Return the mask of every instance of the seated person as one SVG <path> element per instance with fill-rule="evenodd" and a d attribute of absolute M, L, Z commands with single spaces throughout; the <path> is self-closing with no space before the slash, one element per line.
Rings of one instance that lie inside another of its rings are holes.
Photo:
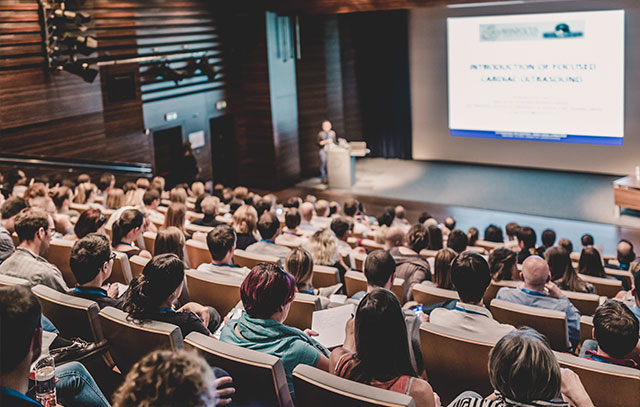
<path fill-rule="evenodd" d="M 301 222 L 298 228 L 301 233 L 310 235 L 322 229 L 311 222 L 314 217 L 314 207 L 313 203 L 309 202 L 305 202 L 300 205 Z"/>
<path fill-rule="evenodd" d="M 42 257 L 48 251 L 54 231 L 53 218 L 40 208 L 25 208 L 17 216 L 15 222 L 15 229 L 20 241 L 19 245 L 15 252 L 0 264 L 0 274 L 24 279 L 28 281 L 30 286 L 42 284 L 65 294 L 69 289 L 59 269 Z"/>
<path fill-rule="evenodd" d="M 431 280 L 431 272 L 429 264 L 427 260 L 419 254 L 421 250 L 426 249 L 428 242 L 428 231 L 422 224 L 418 224 L 411 227 L 405 237 L 403 246 L 393 247 L 389 252 L 392 256 L 396 264 L 396 277 L 404 279 L 403 292 L 405 302 L 413 299 L 412 289 L 414 285 L 422 282 L 426 280 Z"/>
<path fill-rule="evenodd" d="M 104 225 L 106 224 L 107 220 L 104 214 L 98 209 L 88 209 L 80 215 L 74 227 L 74 233 L 72 234 L 65 235 L 63 239 L 76 241 L 91 233 L 97 233 L 106 234 Z"/>
<path fill-rule="evenodd" d="M 241 286 L 241 298 L 245 311 L 239 319 L 229 321 L 223 328 L 220 339 L 223 342 L 270 354 L 279 358 L 283 364 L 290 392 L 293 396 L 294 391 L 292 379 L 292 373 L 297 364 L 304 364 L 316 367 L 325 371 L 329 370 L 329 353 L 327 349 L 310 337 L 313 332 L 309 330 L 302 331 L 296 328 L 287 326 L 282 323 L 287 317 L 295 294 L 295 278 L 279 267 L 269 263 L 261 263 L 253 268 Z"/>
<path fill-rule="evenodd" d="M 111 250 L 109 239 L 104 235 L 94 233 L 86 236 L 76 242 L 73 247 L 71 253 L 69 263 L 78 285 L 67 294 L 95 301 L 101 309 L 107 306 L 120 308 L 122 304 L 122 300 L 118 298 L 119 292 L 117 283 L 110 284 L 106 290 L 102 288 L 104 283 L 110 276 L 112 271 L 115 254 Z"/>
<path fill-rule="evenodd" d="M 297 208 L 287 208 L 284 216 L 285 222 L 286 230 L 283 230 L 281 234 L 277 236 L 275 242 L 278 244 L 289 244 L 301 246 L 307 242 L 306 238 L 298 235 L 298 226 L 300 225 L 301 219 L 300 214 Z"/>
<path fill-rule="evenodd" d="M 543 259 L 537 256 L 530 256 L 524 261 L 521 275 L 525 285 L 521 288 L 501 287 L 496 296 L 497 299 L 535 307 L 560 311 L 565 312 L 566 316 L 568 332 L 568 337 L 572 344 L 577 344 L 580 339 L 580 332 L 579 327 L 580 317 L 580 313 L 570 301 L 551 280 L 551 276 L 548 265 Z"/>
<path fill-rule="evenodd" d="M 557 359 L 543 336 L 533 329 L 524 327 L 505 335 L 492 349 L 489 356 L 489 380 L 495 392 L 484 400 L 481 395 L 471 391 L 464 392 L 449 405 L 449 407 L 570 407 L 593 407 L 593 403 L 576 373 L 568 369 L 560 368 Z"/>
<path fill-rule="evenodd" d="M 285 270 L 295 277 L 297 292 L 306 294 L 319 296 L 322 308 L 327 308 L 330 302 L 328 297 L 336 292 L 342 287 L 341 283 L 335 284 L 328 287 L 314 288 L 312 284 L 313 270 L 314 265 L 312 256 L 308 251 L 302 248 L 293 248 L 285 261 Z"/>
<path fill-rule="evenodd" d="M 142 250 L 135 245 L 143 231 L 143 226 L 145 221 L 145 217 L 143 213 L 136 209 L 126 209 L 113 224 L 112 229 L 112 246 L 115 251 L 121 252 L 126 254 L 128 258 L 137 255 L 150 259 L 152 256 L 148 251 Z"/>
<path fill-rule="evenodd" d="M 594 239 L 592 235 L 590 234 L 585 234 L 581 236 L 581 243 L 583 247 L 584 248 L 590 246 L 594 246 Z"/>
<path fill-rule="evenodd" d="M 232 379 L 224 370 L 210 367 L 206 360 L 194 352 L 188 352 L 184 350 L 155 350 L 144 357 L 133 366 L 114 395 L 114 407 L 163 406 L 204 407 L 227 405 L 231 403 L 234 390 L 230 385 Z"/>
<path fill-rule="evenodd" d="M 581 274 L 601 278 L 612 279 L 617 279 L 617 277 L 606 274 L 603 264 L 602 258 L 598 250 L 593 246 L 588 246 L 584 248 L 583 247 L 578 264 L 578 273 Z M 621 277 L 619 279 L 622 283 L 622 289 L 626 291 L 630 289 L 626 278 Z"/>
<path fill-rule="evenodd" d="M 202 212 L 205 214 L 203 218 L 192 221 L 192 224 L 202 226 L 216 227 L 223 223 L 215 219 L 218 214 L 218 207 L 220 203 L 219 198 L 212 196 L 208 196 L 202 200 L 201 205 Z"/>
<path fill-rule="evenodd" d="M 572 263 L 569 253 L 564 249 L 560 247 L 550 247 L 545 252 L 545 258 L 548 264 L 551 274 L 552 281 L 561 289 L 570 291 L 586 293 L 594 293 L 596 288 L 590 283 L 586 282 L 580 278 L 574 269 Z"/>
<path fill-rule="evenodd" d="M 370 227 L 369 220 L 360 210 L 361 203 L 357 200 L 352 198 L 346 200 L 343 206 L 343 212 L 349 222 L 350 221 L 353 225 L 353 233 L 358 236 L 366 237 L 370 231 Z"/>
<path fill-rule="evenodd" d="M 340 280 L 344 285 L 344 275 L 349 268 L 344 262 L 338 250 L 335 236 L 329 227 L 325 229 L 319 230 L 312 234 L 304 247 L 306 249 L 310 252 L 316 265 L 329 266 L 339 268 Z"/>
<path fill-rule="evenodd" d="M 491 224 L 485 229 L 484 234 L 484 240 L 486 241 L 499 243 L 503 243 L 504 241 L 503 233 L 501 228 L 496 225 L 492 224 Z"/>
<path fill-rule="evenodd" d="M 519 227 L 517 230 L 517 237 L 519 250 L 518 255 L 518 263 L 523 264 L 524 260 L 528 257 L 532 255 L 537 255 L 536 245 L 537 237 L 535 231 L 531 228 L 526 226 L 524 227 Z"/>
<path fill-rule="evenodd" d="M 637 345 L 640 333 L 638 320 L 628 307 L 619 301 L 610 299 L 606 301 L 597 308 L 593 318 L 593 327 L 592 335 L 595 340 L 586 340 L 583 344 L 580 353 L 581 357 L 601 362 L 636 368 L 640 368 L 636 362 L 630 357 Z"/>
<path fill-rule="evenodd" d="M 474 335 L 492 336 L 496 341 L 506 334 L 514 330 L 513 326 L 500 323 L 493 319 L 491 312 L 483 305 L 483 297 L 491 281 L 491 274 L 486 260 L 479 254 L 468 251 L 457 256 L 451 266 L 451 279 L 461 300 L 456 302 L 455 309 L 437 308 L 430 313 L 429 321 L 434 324 L 456 328 Z"/>
<path fill-rule="evenodd" d="M 385 289 L 375 288 L 360 301 L 355 316 L 347 322 L 345 341 L 344 345 L 332 351 L 330 358 L 330 370 L 336 375 L 383 389 L 393 391 L 413 397 L 416 407 L 440 407 L 440 400 L 434 393 L 429 383 L 421 379 L 412 365 L 404 316 L 399 302 L 393 293 Z"/>
<path fill-rule="evenodd" d="M 316 215 L 312 218 L 311 223 L 320 229 L 324 229 L 330 227 L 330 221 L 331 223 L 330 214 L 329 201 L 321 199 L 315 203 L 314 207 Z"/>
<path fill-rule="evenodd" d="M 275 257 L 279 259 L 279 264 L 282 265 L 290 251 L 290 249 L 284 246 L 280 246 L 275 243 L 275 239 L 280 232 L 280 222 L 274 214 L 270 212 L 265 212 L 260 218 L 257 227 L 262 238 L 263 239 L 245 248 L 247 252 Z"/>
<path fill-rule="evenodd" d="M 476 227 L 472 227 L 467 230 L 466 234 L 468 239 L 468 245 L 471 246 L 475 246 L 479 238 L 479 231 Z"/>
<path fill-rule="evenodd" d="M 458 229 L 453 229 L 449 235 L 447 242 L 447 247 L 453 250 L 459 254 L 466 250 L 468 243 L 468 238 L 466 234 L 462 231 Z"/>
<path fill-rule="evenodd" d="M 142 198 L 142 202 L 144 207 L 144 211 L 153 222 L 157 224 L 164 224 L 164 215 L 157 210 L 160 205 L 161 199 L 160 192 L 154 189 L 150 189 L 145 191 Z"/>
<path fill-rule="evenodd" d="M 19 286 L 0 287 L 0 406 L 42 406 L 34 398 L 35 389 L 29 389 L 30 366 L 40 358 L 42 346 L 41 307 L 36 296 L 27 288 Z M 55 368 L 57 401 L 66 407 L 101 406 L 109 407 L 109 403 L 85 367 L 80 362 L 68 362 Z"/>
<path fill-rule="evenodd" d="M 257 241 L 254 236 L 258 219 L 257 218 L 257 212 L 253 206 L 247 205 L 241 205 L 233 212 L 233 207 L 232 225 L 236 232 L 237 236 L 236 248 L 240 250 L 244 250 L 249 246 Z"/>
<path fill-rule="evenodd" d="M 249 274 L 250 269 L 238 266 L 233 264 L 233 257 L 236 246 L 236 233 L 232 226 L 226 225 L 219 225 L 209 232 L 207 236 L 207 245 L 213 260 L 211 264 L 203 263 L 196 270 L 211 273 L 221 277 L 236 279 L 239 284 Z"/>
<path fill-rule="evenodd" d="M 434 266 L 433 281 L 425 281 L 426 284 L 431 284 L 438 288 L 450 290 L 455 290 L 451 280 L 451 265 L 457 254 L 456 252 L 449 248 L 439 249 L 434 259 Z"/>
<path fill-rule="evenodd" d="M 554 245 L 556 238 L 556 232 L 551 229 L 544 229 L 541 235 L 542 246 L 537 248 L 537 253 L 539 256 L 544 258 L 544 254 L 546 250 L 550 248 Z"/>
<path fill-rule="evenodd" d="M 181 330 L 183 337 L 194 331 L 209 335 L 217 329 L 221 322 L 220 314 L 214 309 L 192 302 L 188 303 L 176 310 L 173 303 L 180 297 L 184 283 L 184 263 L 175 254 L 162 254 L 151 259 L 145 266 L 140 276 L 132 280 L 124 298 L 122 309 L 129 314 L 130 319 L 138 321 L 153 320 L 171 323 L 178 326 Z"/>
<path fill-rule="evenodd" d="M 400 228 L 396 226 L 384 227 L 384 233 L 381 234 L 381 238 L 384 245 L 384 249 L 389 251 L 393 248 L 397 247 L 402 246 L 405 236 L 405 232 Z M 383 230 L 381 228 L 379 231 Z"/>
<path fill-rule="evenodd" d="M 629 301 L 627 304 L 636 317 L 640 320 L 640 270 L 634 272 L 633 277 L 633 288 L 631 292 L 632 301 Z"/>
<path fill-rule="evenodd" d="M 348 242 L 348 240 L 351 236 L 351 223 L 344 217 L 337 216 L 331 221 L 330 228 L 336 236 L 336 243 L 338 252 L 343 259 L 349 259 L 344 263 L 351 268 L 355 268 L 355 260 L 353 257 L 354 250 Z M 362 247 L 361 250 L 365 250 Z"/>
<path fill-rule="evenodd" d="M 20 198 L 10 198 L 2 203 L 0 210 L 1 219 L 0 224 L 0 263 L 10 256 L 15 250 L 12 234 L 15 230 L 15 219 L 19 212 L 26 207 L 26 202 Z"/>
<path fill-rule="evenodd" d="M 635 254 L 633 245 L 629 240 L 623 239 L 619 241 L 617 246 L 616 255 L 619 265 L 608 264 L 604 267 L 609 268 L 623 270 L 629 270 L 631 262 L 633 262 L 636 258 L 636 254 Z"/>
<path fill-rule="evenodd" d="M 512 281 L 520 281 L 520 274 L 517 267 L 517 254 L 511 250 L 506 248 L 495 248 L 489 255 L 488 263 L 493 281 L 501 281 L 505 280 Z"/>

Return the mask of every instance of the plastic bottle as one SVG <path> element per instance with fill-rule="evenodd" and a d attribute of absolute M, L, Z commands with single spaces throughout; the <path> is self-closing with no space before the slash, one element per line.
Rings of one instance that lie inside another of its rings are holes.
<path fill-rule="evenodd" d="M 35 399 L 45 407 L 54 407 L 57 405 L 57 401 L 55 383 L 55 365 L 54 358 L 50 355 L 46 355 L 36 362 L 35 369 L 36 394 Z"/>

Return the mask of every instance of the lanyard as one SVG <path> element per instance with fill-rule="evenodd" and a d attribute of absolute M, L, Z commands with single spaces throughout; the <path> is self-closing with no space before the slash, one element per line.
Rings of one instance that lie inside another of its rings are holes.
<path fill-rule="evenodd" d="M 533 295 L 535 296 L 546 297 L 546 294 L 536 291 L 524 288 L 522 288 L 521 291 L 527 294 Z"/>
<path fill-rule="evenodd" d="M 488 318 L 488 316 L 482 313 L 470 310 L 465 309 L 459 306 L 456 306 L 454 309 L 465 313 L 479 315 L 483 316 Z"/>
<path fill-rule="evenodd" d="M 160 311 L 167 312 L 171 312 L 175 313 L 176 311 L 170 308 L 161 307 L 160 310 Z"/>
<path fill-rule="evenodd" d="M 80 287 L 76 287 L 74 291 L 78 293 L 92 294 L 107 297 L 107 295 L 104 291 L 96 289 L 91 289 Z"/>
<path fill-rule="evenodd" d="M 221 267 L 227 267 L 236 268 L 240 268 L 240 266 L 232 264 L 216 264 L 212 262 L 211 265 Z"/>
<path fill-rule="evenodd" d="M 271 244 L 275 244 L 275 242 L 268 240 L 265 239 L 261 239 L 261 242 L 265 242 Z"/>

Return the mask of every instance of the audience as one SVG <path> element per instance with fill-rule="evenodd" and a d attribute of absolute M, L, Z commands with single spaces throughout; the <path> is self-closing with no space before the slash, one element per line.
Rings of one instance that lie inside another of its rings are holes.
<path fill-rule="evenodd" d="M 520 274 L 517 267 L 517 254 L 511 250 L 503 247 L 495 249 L 489 254 L 488 262 L 492 279 L 495 281 L 501 281 L 505 280 L 514 281 L 520 281 Z"/>
<path fill-rule="evenodd" d="M 140 211 L 136 209 L 126 209 L 114 223 L 112 227 L 112 246 L 115 251 L 125 253 L 129 258 L 135 255 L 151 258 L 151 254 L 147 250 L 142 250 L 135 245 L 143 231 L 145 219 L 144 214 Z"/>
<path fill-rule="evenodd" d="M 72 191 L 67 187 L 61 185 L 55 192 L 52 196 L 53 201 L 56 207 L 56 212 L 61 215 L 72 217 L 77 217 L 80 215 L 78 211 L 70 209 L 70 206 L 72 198 Z"/>
<path fill-rule="evenodd" d="M 538 247 L 537 253 L 540 257 L 544 257 L 545 251 L 554 246 L 556 238 L 556 232 L 551 229 L 545 229 L 541 235 L 542 246 Z"/>
<path fill-rule="evenodd" d="M 185 204 L 173 202 L 169 206 L 165 215 L 165 219 L 163 225 L 160 229 L 165 229 L 169 227 L 175 227 L 179 229 L 184 234 L 188 234 L 185 230 L 186 216 L 187 209 Z"/>
<path fill-rule="evenodd" d="M 314 211 L 314 205 L 310 202 L 305 202 L 300 205 L 300 209 L 301 221 L 298 228 L 301 233 L 309 235 L 314 233 L 320 229 L 319 227 L 312 223 Z"/>
<path fill-rule="evenodd" d="M 443 248 L 443 235 L 441 229 L 435 225 L 428 226 L 425 224 L 428 229 L 429 236 L 428 241 L 428 250 L 439 250 Z"/>
<path fill-rule="evenodd" d="M 403 289 L 403 294 L 405 302 L 413 299 L 413 286 L 426 280 L 431 280 L 431 272 L 429 264 L 426 259 L 419 254 L 421 250 L 425 249 L 428 243 L 428 230 L 421 224 L 416 224 L 410 228 L 405 238 L 405 245 L 392 248 L 389 252 L 393 258 L 396 264 L 395 276 L 404 280 Z"/>
<path fill-rule="evenodd" d="M 485 229 L 484 234 L 484 240 L 486 241 L 500 243 L 504 242 L 502 230 L 497 226 L 493 224 L 491 224 Z"/>
<path fill-rule="evenodd" d="M 154 223 L 163 224 L 164 222 L 164 216 L 161 212 L 157 211 L 160 204 L 160 194 L 157 190 L 153 189 L 149 189 L 144 192 L 142 199 L 144 212 L 147 214 Z"/>
<path fill-rule="evenodd" d="M 276 245 L 275 238 L 280 234 L 280 222 L 276 216 L 270 212 L 266 212 L 260 216 L 257 228 L 262 239 L 261 240 L 247 247 L 246 252 L 277 257 L 280 265 L 284 264 L 286 258 L 290 252 L 290 249 L 284 246 Z"/>
<path fill-rule="evenodd" d="M 524 227 L 520 227 L 517 232 L 518 245 L 520 250 L 518 254 L 518 263 L 522 265 L 525 259 L 532 255 L 537 255 L 536 245 L 537 237 L 535 232 L 531 227 L 526 226 Z"/>
<path fill-rule="evenodd" d="M 618 279 L 617 277 L 608 275 L 605 271 L 600 253 L 594 246 L 588 246 L 583 248 L 579 259 L 578 268 L 578 272 L 584 275 L 608 279 Z M 619 280 L 621 281 L 623 290 L 629 290 L 628 281 L 625 277 L 620 277 Z"/>
<path fill-rule="evenodd" d="M 218 214 L 218 206 L 220 205 L 220 201 L 217 197 L 211 196 L 207 196 L 202 200 L 200 205 L 201 209 L 204 214 L 203 218 L 194 220 L 191 224 L 202 226 L 216 227 L 223 223 L 215 219 Z"/>
<path fill-rule="evenodd" d="M 154 244 L 154 256 L 167 253 L 176 255 L 180 260 L 184 261 L 186 266 L 189 267 L 188 261 L 185 257 L 185 237 L 182 231 L 176 227 L 172 226 L 158 231 Z"/>
<path fill-rule="evenodd" d="M 300 213 L 298 209 L 294 207 L 286 209 L 284 217 L 285 221 L 286 230 L 283 230 L 281 234 L 276 238 L 276 244 L 285 244 L 303 246 L 307 241 L 307 239 L 303 237 L 298 235 L 298 227 L 301 221 Z"/>
<path fill-rule="evenodd" d="M 241 205 L 233 214 L 232 221 L 232 225 L 237 235 L 236 249 L 244 250 L 249 246 L 257 241 L 253 234 L 256 232 L 257 220 L 257 213 L 254 207 L 247 205 Z"/>
<path fill-rule="evenodd" d="M 558 246 L 561 247 L 571 255 L 571 254 L 573 251 L 573 246 L 572 242 L 568 239 L 564 238 L 558 240 Z"/>
<path fill-rule="evenodd" d="M 623 270 L 629 270 L 630 265 L 636 258 L 636 253 L 635 255 L 633 244 L 625 239 L 619 240 L 616 250 L 616 257 L 619 264 L 617 266 L 612 264 L 607 264 L 605 268 L 609 268 Z"/>
<path fill-rule="evenodd" d="M 105 209 L 111 209 L 115 210 L 120 208 L 124 206 L 125 198 L 124 191 L 119 188 L 111 188 L 107 193 L 105 203 Z"/>
<path fill-rule="evenodd" d="M 581 238 L 581 243 L 583 247 L 584 248 L 588 246 L 594 246 L 594 239 L 592 235 L 588 234 L 584 234 Z"/>
<path fill-rule="evenodd" d="M 343 261 L 338 250 L 335 236 L 331 230 L 328 227 L 327 229 L 319 230 L 312 234 L 304 247 L 311 253 L 315 264 L 319 265 L 335 267 L 339 269 L 341 281 L 344 283 L 344 275 L 349 268 Z"/>
<path fill-rule="evenodd" d="M 455 229 L 450 232 L 447 242 L 447 247 L 453 250 L 459 254 L 466 250 L 468 243 L 468 239 L 465 233 L 458 229 Z"/>
<path fill-rule="evenodd" d="M 435 256 L 434 267 L 433 284 L 438 288 L 452 290 L 454 289 L 451 278 L 451 265 L 454 259 L 458 254 L 450 248 L 440 249 Z"/>
<path fill-rule="evenodd" d="M 470 227 L 467 231 L 466 236 L 467 234 L 468 241 L 468 245 L 471 246 L 475 246 L 477 241 L 479 238 L 479 231 L 478 229 L 474 227 Z"/>
<path fill-rule="evenodd" d="M 26 206 L 26 202 L 20 198 L 10 198 L 3 202 L 0 208 L 0 263 L 1 263 L 12 254 L 15 250 L 12 234 L 15 230 L 15 220 L 17 216 Z"/>
<path fill-rule="evenodd" d="M 353 258 L 353 249 L 348 241 L 351 236 L 351 224 L 347 218 L 338 216 L 331 221 L 330 227 L 336 238 L 337 249 L 340 255 L 343 259 L 348 258 L 347 265 L 355 269 L 355 261 Z"/>
<path fill-rule="evenodd" d="M 233 256 L 236 246 L 236 232 L 230 225 L 219 225 L 209 232 L 207 236 L 207 245 L 213 260 L 211 264 L 203 263 L 196 270 L 204 272 L 212 273 L 218 276 L 228 278 L 235 280 L 240 284 L 250 272 L 249 268 L 237 266 L 233 264 Z"/>
<path fill-rule="evenodd" d="M 98 209 L 88 209 L 80 215 L 73 229 L 74 233 L 66 235 L 63 237 L 68 240 L 78 240 L 91 233 L 98 233 L 105 234 L 105 225 L 107 220 L 103 213 Z"/>
<path fill-rule="evenodd" d="M 523 288 L 514 288 L 504 287 L 499 290 L 496 297 L 498 299 L 516 303 L 524 305 L 565 312 L 566 316 L 568 332 L 568 337 L 572 344 L 577 344 L 580 339 L 580 313 L 569 300 L 551 280 L 551 275 L 548 265 L 541 257 L 533 255 L 526 259 L 523 264 L 522 277 L 524 284 Z"/>
<path fill-rule="evenodd" d="M 330 357 L 330 371 L 339 376 L 380 388 L 410 395 L 413 399 L 417 407 L 440 406 L 440 400 L 427 382 L 421 379 L 412 364 L 404 316 L 397 298 L 388 290 L 377 288 L 371 291 L 360 301 L 355 316 L 347 324 L 345 342 L 343 346 L 334 350 Z"/>
<path fill-rule="evenodd" d="M 290 393 L 294 393 L 292 378 L 293 369 L 299 364 L 314 366 L 325 371 L 329 371 L 329 351 L 313 339 L 310 335 L 316 335 L 313 331 L 308 330 L 304 332 L 298 329 L 287 326 L 282 323 L 287 317 L 295 294 L 296 285 L 294 277 L 277 266 L 269 263 L 261 263 L 253 268 L 241 285 L 241 298 L 245 311 L 238 319 L 229 321 L 224 327 L 220 337 L 221 341 L 270 354 L 277 357 L 282 361 L 287 379 Z"/>
<path fill-rule="evenodd" d="M 586 282 L 580 278 L 574 269 L 569 254 L 566 250 L 560 247 L 551 247 L 545 251 L 545 258 L 548 264 L 551 274 L 551 279 L 560 289 L 577 292 L 590 293 L 594 293 L 596 288 L 590 283 Z"/>

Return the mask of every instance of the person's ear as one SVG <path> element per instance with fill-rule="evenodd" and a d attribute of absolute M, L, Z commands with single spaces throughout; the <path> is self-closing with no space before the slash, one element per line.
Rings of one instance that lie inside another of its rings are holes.
<path fill-rule="evenodd" d="M 595 340 L 595 328 L 596 327 L 592 328 L 592 332 L 591 332 L 593 340 L 594 338 Z"/>
<path fill-rule="evenodd" d="M 43 331 L 41 327 L 40 327 L 35 330 L 31 341 L 30 348 L 33 354 L 31 362 L 35 362 L 40 357 L 42 348 L 42 333 Z"/>
<path fill-rule="evenodd" d="M 519 274 L 519 277 L 521 281 L 524 281 L 524 276 L 522 271 L 521 271 L 517 274 Z"/>

